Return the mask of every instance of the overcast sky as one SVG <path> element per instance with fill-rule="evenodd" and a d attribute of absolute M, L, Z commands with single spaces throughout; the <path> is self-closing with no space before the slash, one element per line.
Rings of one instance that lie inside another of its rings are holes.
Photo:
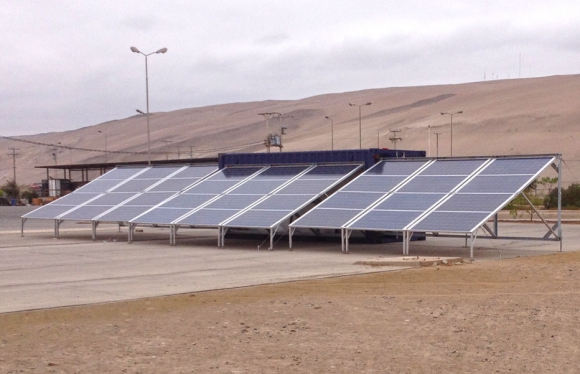
<path fill-rule="evenodd" d="M 145 110 L 145 57 L 130 51 L 131 45 L 148 54 L 166 46 L 168 53 L 149 56 L 150 111 L 165 111 L 223 103 L 275 99 L 296 99 L 327 93 L 352 91 L 370 88 L 460 83 L 487 80 L 580 73 L 580 0 L 518 1 L 514 0 L 456 1 L 228 0 L 195 1 L 113 0 L 90 1 L 56 0 L 4 0 L 0 9 L 1 29 L 0 136 L 70 130 L 134 115 L 136 107 Z"/>

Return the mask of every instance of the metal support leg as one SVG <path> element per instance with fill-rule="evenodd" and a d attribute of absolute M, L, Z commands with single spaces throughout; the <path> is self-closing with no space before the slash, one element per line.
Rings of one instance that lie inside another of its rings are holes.
<path fill-rule="evenodd" d="M 22 218 L 21 227 L 21 237 L 24 237 L 24 225 L 27 219 L 26 218 Z"/>
<path fill-rule="evenodd" d="M 270 229 L 270 246 L 268 250 L 272 251 L 273 249 L 274 242 L 274 238 L 276 234 L 279 227 L 280 226 L 276 226 L 276 227 Z"/>
<path fill-rule="evenodd" d="M 96 240 L 96 230 L 98 225 L 98 221 L 92 221 L 92 239 L 93 241 Z"/>
<path fill-rule="evenodd" d="M 470 252 L 470 260 L 473 261 L 474 259 L 474 236 L 475 235 L 471 234 Z"/>
<path fill-rule="evenodd" d="M 345 243 L 343 253 L 348 253 L 349 251 L 349 237 L 351 236 L 352 232 L 352 230 L 346 229 L 344 229 L 345 236 L 344 241 L 345 239 Z"/>
<path fill-rule="evenodd" d="M 128 242 L 130 245 L 133 241 L 134 231 L 136 227 L 136 224 L 132 223 L 129 223 L 128 230 Z"/>
<path fill-rule="evenodd" d="M 56 219 L 55 221 L 54 234 L 54 238 L 58 239 L 59 237 L 59 232 L 60 224 L 63 222 L 60 220 Z"/>
<path fill-rule="evenodd" d="M 292 237 L 294 233 L 295 229 L 296 228 L 290 227 L 289 227 L 289 249 L 292 249 Z"/>

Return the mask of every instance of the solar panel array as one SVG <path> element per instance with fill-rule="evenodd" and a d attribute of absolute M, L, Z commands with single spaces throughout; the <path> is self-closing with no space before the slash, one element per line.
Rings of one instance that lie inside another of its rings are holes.
<path fill-rule="evenodd" d="M 266 169 L 262 167 L 240 167 L 238 168 L 225 168 L 206 179 L 165 202 L 149 210 L 143 214 L 131 220 L 132 223 L 143 224 L 154 224 L 169 225 L 174 221 L 183 216 L 188 214 L 216 198 L 230 189 L 249 178 L 253 175 Z"/>
<path fill-rule="evenodd" d="M 402 231 L 412 222 L 455 189 L 488 160 L 441 160 L 432 163 L 418 173 L 406 183 L 372 208 L 348 225 L 349 228 L 363 230 Z"/>
<path fill-rule="evenodd" d="M 61 215 L 93 200 L 115 187 L 145 170 L 144 168 L 116 168 L 103 175 L 71 193 L 35 210 L 23 215 L 23 218 L 44 219 L 55 219 Z"/>
<path fill-rule="evenodd" d="M 403 161 L 393 162 L 381 161 L 307 213 L 290 225 L 294 227 L 339 229 L 386 195 L 428 163 L 427 159 L 420 161 Z"/>
<path fill-rule="evenodd" d="M 539 158 L 513 159 L 496 159 L 486 167 L 457 192 L 451 196 L 411 228 L 416 231 L 443 232 L 472 232 L 484 223 L 499 210 L 505 206 L 524 189 L 537 178 L 540 173 L 553 162 L 553 157 L 537 157 Z"/>
<path fill-rule="evenodd" d="M 473 232 L 520 193 L 548 166 L 554 161 L 554 156 L 541 156 L 543 157 L 483 159 L 456 159 L 429 161 L 383 161 L 363 174 L 292 224 L 291 228 L 342 228 L 352 230 L 442 232 L 465 233 Z"/>
<path fill-rule="evenodd" d="M 271 228 L 278 225 L 290 217 L 317 198 L 360 168 L 360 165 L 318 165 L 299 176 L 258 203 L 227 221 L 222 226 L 231 227 L 260 228 Z"/>
<path fill-rule="evenodd" d="M 217 169 L 215 166 L 172 166 L 168 167 L 138 167 L 116 168 L 89 183 L 70 194 L 60 198 L 23 216 L 26 219 L 31 218 L 69 220 L 127 221 L 178 192 L 181 187 L 191 185 Z"/>

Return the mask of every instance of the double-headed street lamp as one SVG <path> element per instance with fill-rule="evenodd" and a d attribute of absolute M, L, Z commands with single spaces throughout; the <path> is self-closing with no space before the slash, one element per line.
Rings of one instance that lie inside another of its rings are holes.
<path fill-rule="evenodd" d="M 104 131 L 98 130 L 98 133 L 102 133 L 104 135 L 105 139 L 105 163 L 108 163 L 108 158 L 107 141 L 107 135 Z"/>
<path fill-rule="evenodd" d="M 333 145 L 334 141 L 333 130 L 333 119 L 331 117 L 327 116 L 325 116 L 325 118 L 331 121 L 331 149 L 332 151 L 334 149 Z"/>
<path fill-rule="evenodd" d="M 147 121 L 147 129 L 148 151 L 148 165 L 151 165 L 151 159 L 150 138 L 149 112 L 149 106 L 148 83 L 148 61 L 147 57 L 153 54 L 166 53 L 168 48 L 163 48 L 151 53 L 147 54 L 144 53 L 135 47 L 133 46 L 129 49 L 135 53 L 139 53 L 145 56 L 145 61 L 146 83 L 146 113 L 144 113 L 138 110 L 141 114 L 146 114 Z"/>
<path fill-rule="evenodd" d="M 361 107 L 364 106 L 371 105 L 371 102 L 367 102 L 367 103 L 361 105 L 349 103 L 349 106 L 357 106 L 359 110 L 359 149 L 362 149 L 362 128 L 361 111 Z"/>
<path fill-rule="evenodd" d="M 453 115 L 460 114 L 464 113 L 462 112 L 464 111 L 457 111 L 457 112 L 450 113 L 452 112 L 441 112 L 441 115 L 450 115 L 450 155 L 452 158 L 453 154 Z"/>

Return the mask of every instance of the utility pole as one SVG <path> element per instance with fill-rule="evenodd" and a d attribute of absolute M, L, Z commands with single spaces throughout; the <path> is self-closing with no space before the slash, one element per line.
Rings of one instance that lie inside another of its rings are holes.
<path fill-rule="evenodd" d="M 263 116 L 266 120 L 266 126 L 269 132 L 269 122 L 270 118 L 277 117 L 280 122 L 282 115 L 282 114 L 278 112 L 265 112 L 263 113 L 258 113 L 258 115 Z M 271 135 L 273 135 L 269 133 L 266 137 L 264 143 L 267 149 L 267 153 L 270 153 L 271 143 Z"/>
<path fill-rule="evenodd" d="M 19 150 L 20 149 L 11 147 L 8 149 L 11 150 L 11 153 L 7 154 L 13 157 L 13 179 L 15 185 L 16 183 L 16 156 L 20 155 L 19 154 L 15 152 Z"/>
<path fill-rule="evenodd" d="M 442 133 L 438 132 L 433 133 L 436 135 L 436 158 L 438 158 L 438 151 L 439 139 L 439 135 L 442 135 L 440 134 Z"/>
<path fill-rule="evenodd" d="M 396 146 L 398 141 L 402 141 L 403 140 L 401 137 L 397 136 L 396 135 L 402 131 L 400 130 L 390 130 L 391 133 L 393 133 L 391 137 L 388 139 L 392 141 L 394 146 L 394 150 L 398 149 L 397 148 Z"/>

